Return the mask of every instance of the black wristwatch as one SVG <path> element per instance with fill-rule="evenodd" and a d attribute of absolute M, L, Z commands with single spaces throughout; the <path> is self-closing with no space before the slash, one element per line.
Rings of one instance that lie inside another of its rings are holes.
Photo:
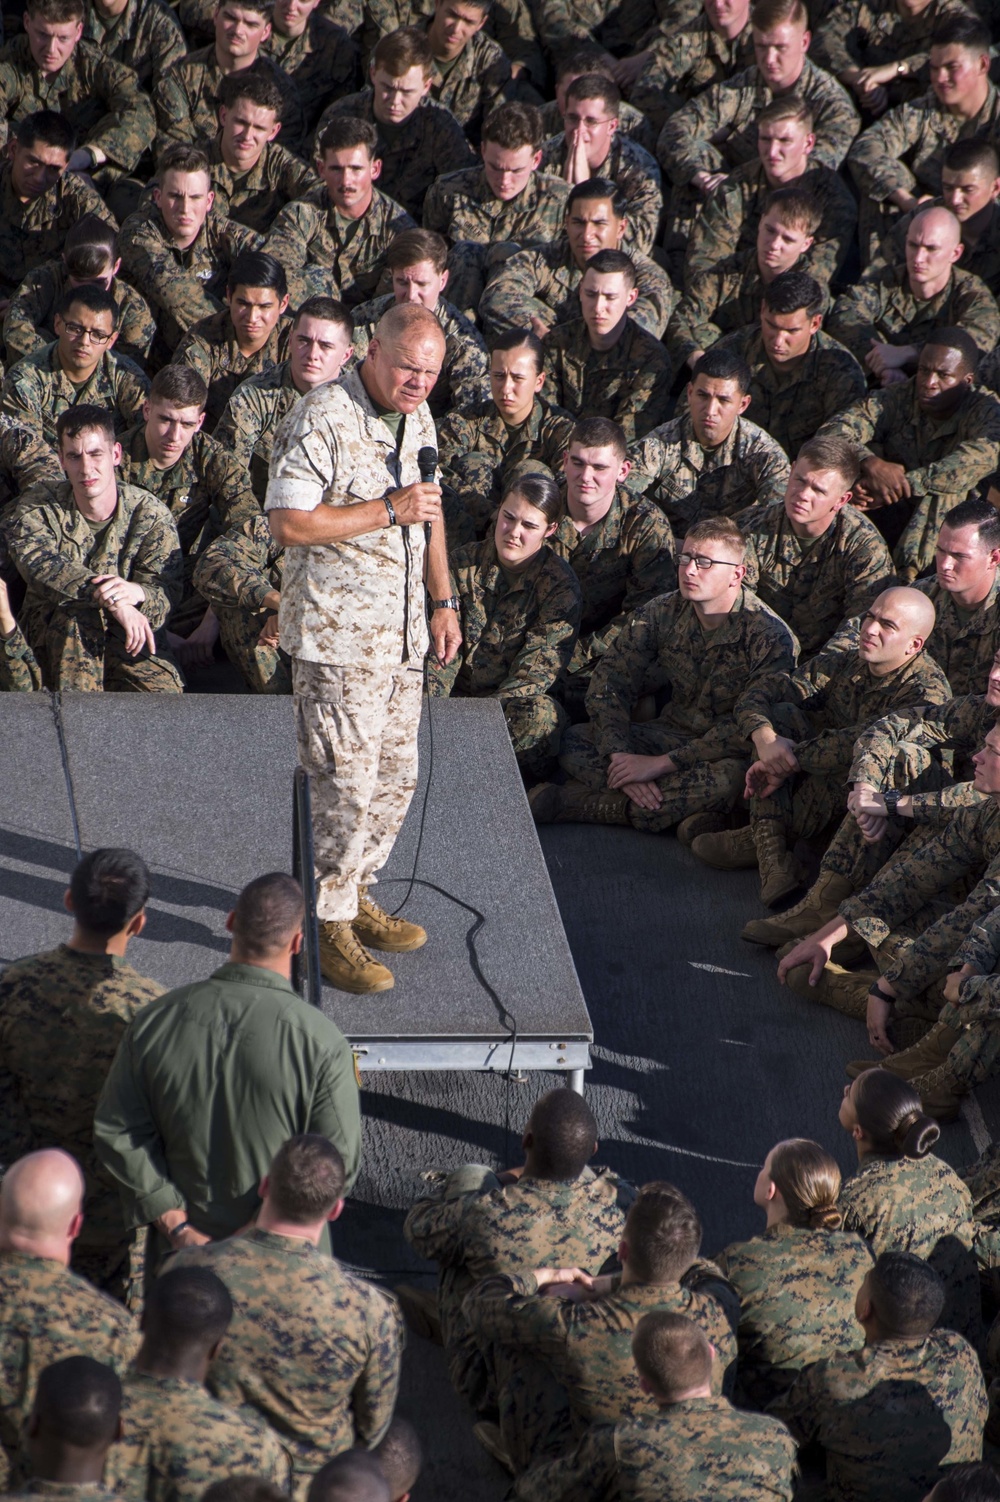
<path fill-rule="evenodd" d="M 454 596 L 441 600 L 432 600 L 432 606 L 434 610 L 443 609 L 449 609 L 456 612 L 460 611 L 461 602 L 460 597 Z"/>
<path fill-rule="evenodd" d="M 893 816 L 896 814 L 898 804 L 902 795 L 898 790 L 891 789 L 883 793 L 883 797 L 887 816 Z"/>

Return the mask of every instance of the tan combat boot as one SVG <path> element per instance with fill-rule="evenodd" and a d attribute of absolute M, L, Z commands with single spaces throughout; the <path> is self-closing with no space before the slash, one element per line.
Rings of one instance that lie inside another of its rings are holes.
<path fill-rule="evenodd" d="M 760 896 L 765 905 L 771 907 L 802 885 L 805 873 L 792 852 L 787 849 L 785 826 L 776 818 L 757 818 L 751 824 L 760 874 Z"/>
<path fill-rule="evenodd" d="M 357 937 L 362 943 L 380 951 L 398 953 L 410 952 L 418 949 L 426 943 L 427 933 L 422 927 L 388 914 L 367 896 L 367 888 L 361 887 L 358 900 L 359 912 L 352 926 Z"/>
<path fill-rule="evenodd" d="M 902 1079 L 911 1081 L 942 1066 L 961 1033 L 939 1021 L 931 1027 L 918 1042 L 891 1055 L 874 1060 L 853 1060 L 846 1067 L 847 1075 L 852 1079 L 869 1069 L 879 1067 Z"/>
<path fill-rule="evenodd" d="M 536 825 L 556 822 L 576 822 L 630 826 L 627 795 L 607 788 L 595 793 L 581 783 L 572 781 L 562 786 L 550 783 L 540 783 L 527 796 Z"/>
<path fill-rule="evenodd" d="M 752 827 L 746 826 L 739 829 L 698 835 L 692 842 L 691 849 L 698 859 L 714 868 L 724 870 L 755 869 L 758 863 L 757 852 Z"/>
<path fill-rule="evenodd" d="M 676 836 L 679 844 L 690 848 L 695 838 L 703 834 L 713 834 L 727 829 L 729 821 L 725 814 L 718 813 L 702 812 L 687 816 L 676 826 Z"/>
<path fill-rule="evenodd" d="M 852 894 L 853 888 L 847 879 L 835 874 L 822 873 L 802 900 L 774 918 L 752 920 L 744 926 L 741 937 L 773 949 L 784 944 L 810 935 L 837 915 L 840 903 Z"/>
<path fill-rule="evenodd" d="M 938 1121 L 947 1123 L 956 1119 L 960 1113 L 961 1101 L 969 1090 L 968 1082 L 959 1078 L 953 1066 L 945 1062 L 924 1074 L 912 1078 L 910 1082 L 919 1093 L 924 1111 Z"/>
<path fill-rule="evenodd" d="M 325 978 L 336 988 L 355 994 L 369 994 L 390 990 L 394 984 L 393 973 L 373 958 L 359 941 L 351 923 L 326 921 L 319 924 L 320 967 Z"/>
<path fill-rule="evenodd" d="M 864 1019 L 867 1014 L 867 1000 L 871 985 L 878 977 L 878 971 L 862 972 L 848 971 L 837 965 L 827 964 L 815 986 L 810 986 L 808 979 L 810 971 L 809 965 L 797 966 L 786 974 L 785 981 L 793 993 L 807 1000 L 827 1006 L 853 1018 Z"/>

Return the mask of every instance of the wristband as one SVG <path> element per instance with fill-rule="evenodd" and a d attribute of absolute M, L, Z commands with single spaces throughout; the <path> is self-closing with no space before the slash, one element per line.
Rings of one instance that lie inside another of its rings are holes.
<path fill-rule="evenodd" d="M 389 525 L 394 526 L 398 525 L 396 514 L 393 506 L 388 496 L 383 496 L 383 503 L 387 511 L 389 519 Z"/>
<path fill-rule="evenodd" d="M 880 978 L 874 981 L 869 989 L 868 995 L 876 997 L 890 1006 L 894 1006 L 896 999 L 886 994 L 880 987 Z"/>
<path fill-rule="evenodd" d="M 191 1228 L 191 1221 L 186 1219 L 172 1228 L 167 1232 L 167 1238 L 171 1240 L 177 1235 L 186 1230 Z"/>

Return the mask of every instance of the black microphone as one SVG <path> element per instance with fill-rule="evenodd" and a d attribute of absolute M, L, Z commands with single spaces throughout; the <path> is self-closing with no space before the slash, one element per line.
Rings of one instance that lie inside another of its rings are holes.
<path fill-rule="evenodd" d="M 438 462 L 438 452 L 431 445 L 420 447 L 417 454 L 417 462 L 421 483 L 435 483 L 436 473 Z M 425 542 L 429 548 L 431 540 L 431 521 L 424 522 Z"/>

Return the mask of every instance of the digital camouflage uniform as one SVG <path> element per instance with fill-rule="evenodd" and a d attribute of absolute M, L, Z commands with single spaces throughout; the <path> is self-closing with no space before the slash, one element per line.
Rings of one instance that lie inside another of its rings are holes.
<path fill-rule="evenodd" d="M 91 43 L 106 57 L 133 70 L 142 89 L 147 92 L 165 69 L 184 56 L 187 50 L 187 42 L 175 14 L 163 0 L 129 0 L 121 14 L 113 17 L 101 14 L 95 6 L 89 7 L 84 20 L 84 38 Z"/>
<path fill-rule="evenodd" d="M 6 1494 L 20 1502 L 29 1502 L 29 1499 L 47 1499 L 47 1502 L 111 1502 L 113 1495 L 103 1482 L 54 1482 L 31 1476 L 16 1492 Z"/>
<path fill-rule="evenodd" d="M 280 317 L 261 349 L 247 357 L 241 352 L 229 308 L 201 319 L 187 330 L 174 350 L 174 363 L 187 365 L 201 376 L 207 386 L 206 424 L 211 432 L 236 387 L 246 378 L 265 373 L 279 363 L 286 353 L 291 320 Z"/>
<path fill-rule="evenodd" d="M 578 289 L 584 272 L 577 264 L 566 238 L 562 237 L 549 246 L 520 251 L 502 266 L 493 269 L 479 305 L 480 322 L 487 336 L 531 326 L 531 317 L 537 317 L 550 328 L 581 316 Z M 676 300 L 676 294 L 667 273 L 650 258 L 633 253 L 639 295 L 628 314 L 639 325 L 658 339 L 663 335 Z"/>
<path fill-rule="evenodd" d="M 874 1259 L 866 1243 L 856 1234 L 794 1226 L 781 1221 L 748 1241 L 730 1244 L 715 1260 L 740 1297 L 737 1391 L 744 1405 L 762 1410 L 774 1396 L 790 1387 L 799 1372 L 832 1351 L 850 1350 L 859 1336 L 854 1302 Z"/>
<path fill-rule="evenodd" d="M 166 508 L 146 491 L 119 483 L 117 508 L 107 525 L 97 534 L 76 508 L 69 482 L 37 484 L 23 496 L 12 525 L 9 543 L 11 556 L 28 587 L 19 622 L 42 668 L 47 688 L 58 689 L 181 692 L 182 682 L 176 669 L 160 647 L 154 657 L 145 646 L 137 657 L 126 656 L 123 628 L 93 600 L 91 581 L 98 574 L 115 574 L 142 587 L 146 594 L 140 611 L 158 633 L 181 592 L 182 557 L 176 528 Z"/>
<path fill-rule="evenodd" d="M 9 415 L 26 426 L 54 448 L 57 444 L 57 420 L 62 413 L 78 405 L 94 405 L 110 410 L 114 416 L 116 431 L 122 432 L 139 417 L 150 383 L 137 365 L 113 348 L 105 350 L 91 376 L 81 384 L 74 383 L 60 366 L 57 340 L 22 359 L 9 370 L 0 389 L 0 407 Z"/>
<path fill-rule="evenodd" d="M 197 561 L 193 578 L 194 588 L 218 616 L 222 645 L 252 693 L 291 693 L 291 670 L 287 653 L 259 641 L 260 632 L 270 615 L 262 603 L 269 592 L 281 589 L 285 553 L 274 540 L 265 517 L 257 515 L 233 527 L 209 543 Z"/>
<path fill-rule="evenodd" d="M 621 248 L 630 253 L 634 250 L 649 255 L 656 243 L 663 206 L 661 173 L 655 157 L 631 137 L 615 131 L 606 160 L 590 173 L 592 177 L 608 178 L 616 183 L 627 200 L 626 226 Z M 544 144 L 541 169 L 561 178 L 566 164 L 567 150 L 564 133 L 560 132 Z"/>
<path fill-rule="evenodd" d="M 796 456 L 801 445 L 816 434 L 817 429 L 839 411 L 866 394 L 866 377 L 855 356 L 821 329 L 813 336 L 807 353 L 792 369 L 774 366 L 766 354 L 758 324 L 732 332 L 719 341 L 719 347 L 731 350 L 745 359 L 751 370 L 751 403 L 746 415 L 778 441 L 792 459 Z"/>
<path fill-rule="evenodd" d="M 563 695 L 568 709 L 581 708 L 593 669 L 615 640 L 635 610 L 676 587 L 673 539 L 665 518 L 651 501 L 632 499 L 619 487 L 605 516 L 585 532 L 579 532 L 569 515 L 564 516 L 548 545 L 572 566 L 583 592 L 583 609 L 579 636 L 563 686 Z"/>
<path fill-rule="evenodd" d="M 62 258 L 45 262 L 28 272 L 12 299 L 3 324 L 4 341 L 9 365 L 29 354 L 34 353 L 57 339 L 53 325 L 55 308 L 69 284 Z M 120 278 L 115 278 L 111 288 L 118 311 L 118 336 L 113 350 L 142 366 L 149 354 L 156 332 L 156 326 L 150 309 L 141 293 Z"/>
<path fill-rule="evenodd" d="M 980 1461 L 987 1405 L 985 1387 L 974 1349 L 953 1331 L 937 1329 L 924 1338 L 894 1338 L 822 1359 L 804 1371 L 787 1394 L 774 1401 L 770 1411 L 785 1421 L 799 1445 L 816 1440 L 825 1451 L 828 1489 L 832 1502 L 884 1502 L 887 1497 L 922 1497 L 941 1479 L 941 1466 Z"/>
<path fill-rule="evenodd" d="M 159 210 L 154 206 L 127 216 L 118 239 L 123 274 L 141 292 L 153 310 L 167 350 L 173 351 L 184 332 L 199 320 L 223 309 L 221 299 L 230 266 L 241 251 L 260 248 L 260 234 L 211 210 L 191 247 L 182 250 L 172 245 Z"/>
<path fill-rule="evenodd" d="M 423 668 L 428 641 L 423 578 L 425 543 L 423 528 L 385 527 L 335 545 L 292 549 L 286 559 L 280 613 L 281 640 L 292 659 L 300 764 L 311 774 L 319 918 L 348 922 L 357 916 L 357 889 L 371 884 L 389 854 L 415 789 Z M 419 480 L 418 449 L 436 444 L 433 423 L 425 403 L 404 419 L 399 448 L 372 405 L 358 371 L 351 371 L 306 396 L 286 418 L 275 441 L 266 506 L 310 510 L 319 504 L 341 505 L 382 498 L 389 491 Z M 353 600 L 349 615 L 339 607 L 345 595 Z"/>
<path fill-rule="evenodd" d="M 41 481 L 60 483 L 65 476 L 51 447 L 33 430 L 20 421 L 0 410 L 0 562 L 5 562 L 5 526 L 12 517 L 12 509 L 8 509 L 9 503 L 31 486 Z"/>
<path fill-rule="evenodd" d="M 990 215 L 987 225 L 975 242 L 970 244 L 965 238 L 967 224 L 960 222 L 963 234 L 962 269 L 980 278 L 995 296 L 1000 288 L 1000 206 L 995 200 L 989 205 Z M 893 220 L 871 265 L 875 266 L 902 264 L 905 259 L 905 247 L 907 232 L 918 209 Z M 946 207 L 943 198 L 936 197 L 919 206 L 920 211 L 934 207 Z M 982 366 L 978 374 L 982 379 Z"/>
<path fill-rule="evenodd" d="M 911 491 L 910 517 L 892 554 L 901 580 L 908 583 L 933 563 L 937 539 L 944 516 L 997 467 L 1000 457 L 1000 404 L 990 395 L 969 389 L 952 415 L 938 419 L 920 409 L 914 378 L 871 393 L 827 423 L 820 433 L 846 437 L 861 448 L 865 457 L 875 457 L 904 466 Z"/>
<path fill-rule="evenodd" d="M 430 97 L 449 110 L 458 121 L 471 141 L 477 142 L 483 121 L 496 106 L 504 102 L 511 84 L 511 64 L 501 48 L 485 31 L 480 31 L 469 38 L 462 50 L 445 71 L 436 62 Z"/>
<path fill-rule="evenodd" d="M 814 33 L 810 51 L 817 64 L 839 77 L 849 70 L 871 68 L 906 61 L 907 73 L 886 85 L 890 106 L 894 107 L 913 99 L 929 87 L 929 55 L 932 33 L 941 20 L 965 9 L 949 0 L 934 0 L 916 15 L 899 12 L 892 0 L 850 0 L 847 4 L 832 6 Z"/>
<path fill-rule="evenodd" d="M 19 627 L 14 629 L 7 637 L 0 636 L 0 692 L 28 692 L 41 690 L 42 685 L 41 672 L 36 659 Z"/>
<path fill-rule="evenodd" d="M 47 192 L 24 203 L 13 189 L 9 160 L 0 164 L 0 295 L 11 296 L 30 272 L 61 252 L 67 232 L 86 214 L 94 214 L 114 226 L 114 219 L 104 202 L 83 176 L 74 172 L 64 172 Z"/>
<path fill-rule="evenodd" d="M 407 1214 L 403 1235 L 419 1255 L 438 1264 L 438 1305 L 452 1385 L 476 1408 L 488 1400 L 489 1374 L 487 1363 L 471 1335 L 462 1310 L 465 1297 L 479 1281 L 499 1273 L 527 1274 L 542 1266 L 600 1268 L 617 1254 L 626 1212 L 636 1192 L 608 1168 L 586 1168 L 575 1181 L 552 1181 L 523 1175 L 515 1182 L 464 1192 L 447 1180 L 440 1195 L 419 1199 Z"/>
<path fill-rule="evenodd" d="M 983 1281 L 995 1288 L 1000 1258 L 1000 1145 L 992 1142 L 961 1175 L 969 1187 L 973 1203 L 974 1250 Z M 997 1326 L 995 1321 L 989 1332 L 987 1349 L 988 1371 L 995 1374 L 997 1367 Z M 992 930 L 994 926 L 987 918 L 982 926 L 990 925 L 992 939 L 996 937 Z M 991 1391 L 991 1404 L 996 1395 Z"/>
<path fill-rule="evenodd" d="M 324 111 L 315 134 L 317 142 L 332 118 L 343 115 L 359 117 L 374 125 L 377 132 L 376 155 L 383 163 L 379 182 L 383 193 L 401 205 L 406 212 L 419 221 L 426 192 L 439 176 L 475 165 L 475 159 L 461 126 L 448 109 L 428 98 L 399 126 L 387 126 L 375 118 L 372 101 L 374 92 L 370 86 L 357 93 L 337 100 Z"/>
<path fill-rule="evenodd" d="M 58 1146 L 73 1155 L 85 1173 L 87 1188 L 83 1231 L 73 1244 L 73 1269 L 121 1298 L 125 1292 L 128 1245 L 117 1187 L 103 1169 L 93 1150 L 93 1118 L 98 1096 L 127 1023 L 150 1000 L 161 993 L 163 988 L 116 956 L 85 953 L 62 944 L 53 950 L 13 962 L 0 976 L 0 1046 L 14 1142 L 3 1154 L 6 1163 L 27 1152 Z"/>
<path fill-rule="evenodd" d="M 1000 340 L 1000 311 L 990 290 L 976 277 L 957 268 L 953 270 L 948 285 L 931 299 L 917 300 L 910 289 L 905 265 L 871 270 L 867 278 L 840 294 L 827 318 L 826 329 L 863 363 L 873 340 L 894 345 L 912 345 L 919 349 L 928 342 L 936 327 L 959 326 L 969 333 L 983 353 L 991 351 Z"/>
<path fill-rule="evenodd" d="M 515 1484 L 513 1495 L 520 1502 L 593 1502 L 597 1498 L 628 1502 L 705 1502 L 792 1502 L 797 1447 L 784 1425 L 768 1416 L 740 1411 L 721 1396 L 690 1398 L 616 1424 L 594 1427 L 569 1453 L 531 1467 Z"/>
<path fill-rule="evenodd" d="M 10 125 L 39 110 L 50 109 L 65 115 L 74 127 L 79 146 L 93 146 L 102 151 L 113 168 L 131 172 L 146 149 L 152 145 L 155 126 L 152 104 L 131 69 L 107 57 L 99 47 L 88 41 L 79 40 L 65 64 L 54 74 L 42 74 L 33 59 L 26 35 L 21 34 L 0 48 L 0 139 L 7 140 Z"/>
<path fill-rule="evenodd" d="M 306 1241 L 255 1228 L 226 1240 L 179 1253 L 170 1266 L 206 1265 L 224 1281 L 236 1311 L 224 1342 L 209 1371 L 208 1387 L 223 1402 L 254 1409 L 280 1437 L 292 1457 L 294 1495 L 303 1500 L 309 1479 L 329 1458 L 357 1443 L 370 1449 L 380 1441 L 392 1417 L 398 1389 L 404 1325 L 396 1302 L 376 1286 L 347 1272 L 335 1259 Z"/>
<path fill-rule="evenodd" d="M 484 340 L 475 326 L 451 301 L 440 298 L 433 310 L 445 334 L 446 348 L 441 374 L 426 401 L 435 419 L 446 417 L 453 409 L 473 405 L 489 398 L 489 356 Z M 397 302 L 392 292 L 358 305 L 354 310 L 353 358 L 358 363 L 363 362 L 380 317 Z"/>
<path fill-rule="evenodd" d="M 572 728 L 565 738 L 561 763 L 566 771 L 595 792 L 605 786 L 609 755 L 615 752 L 671 756 L 678 770 L 657 780 L 664 801 L 655 811 L 629 806 L 629 821 L 638 829 L 660 833 L 693 812 L 728 810 L 742 791 L 750 756 L 733 716 L 734 705 L 748 683 L 761 674 L 788 671 L 794 666 L 798 645 L 789 627 L 744 587 L 725 621 L 709 632 L 703 629 L 692 605 L 677 592 L 658 598 L 636 611 L 595 669 L 585 703 L 591 724 Z M 671 694 L 656 720 L 633 725 L 630 713 L 641 696 L 668 688 Z"/>
<path fill-rule="evenodd" d="M 317 10 L 309 15 L 304 31 L 297 37 L 284 36 L 272 25 L 271 35 L 262 45 L 262 52 L 272 59 L 292 81 L 297 91 L 305 119 L 306 135 L 313 129 L 322 111 L 331 101 L 354 91 L 360 82 L 357 46 L 343 26 Z"/>
<path fill-rule="evenodd" d="M 697 439 L 689 413 L 685 412 L 651 431 L 631 445 L 629 454 L 633 467 L 625 483 L 629 493 L 647 496 L 664 511 L 679 542 L 693 523 L 716 515 L 734 516 L 746 508 L 783 501 L 790 470 L 787 456 L 770 436 L 743 416 L 737 416 L 729 436 L 720 444 L 707 450 Z"/>
<path fill-rule="evenodd" d="M 692 228 L 685 260 L 686 279 L 710 270 L 724 258 L 742 252 L 755 253 L 758 229 L 767 200 L 773 188 L 759 159 L 755 158 L 735 168 L 708 198 Z M 837 277 L 856 234 L 858 213 L 856 201 L 839 173 L 821 164 L 809 168 L 796 180 L 776 185 L 812 194 L 822 208 L 822 220 L 802 264 L 824 286 Z"/>
<path fill-rule="evenodd" d="M 811 839 L 843 816 L 846 775 L 851 766 L 856 735 L 889 712 L 920 704 L 944 704 L 951 696 L 945 674 L 926 652 L 920 652 L 892 672 L 877 678 L 856 652 L 823 651 L 792 673 L 757 679 L 740 698 L 734 713 L 748 741 L 758 729 L 769 727 L 796 742 L 795 755 L 800 767 L 772 796 L 750 798 L 751 823 L 760 818 L 779 818 L 788 833 Z"/>
<path fill-rule="evenodd" d="M 971 614 L 960 612 L 952 595 L 932 577 L 918 582 L 913 586 L 927 594 L 935 605 L 936 621 L 934 630 L 927 642 L 927 649 L 946 673 L 954 695 L 980 692 L 988 677 L 993 658 L 1000 647 L 1000 611 L 997 606 L 1000 583 L 995 579 L 986 597 Z"/>
<path fill-rule="evenodd" d="M 560 238 L 569 186 L 560 178 L 545 172 L 533 171 L 525 187 L 512 199 L 505 201 L 494 196 L 482 167 L 466 168 L 437 179 L 424 199 L 422 227 L 440 233 L 450 243 L 448 298 L 465 312 L 477 309 L 490 270 L 503 265 L 517 249 L 548 245 Z"/>
<path fill-rule="evenodd" d="M 0 1255 L 0 1443 L 4 1488 L 13 1490 L 28 1474 L 28 1458 L 21 1448 L 23 1427 L 31 1411 L 39 1376 L 47 1366 L 70 1355 L 87 1355 L 121 1374 L 138 1349 L 140 1332 L 124 1308 L 55 1260 L 38 1258 L 4 1250 Z"/>
<path fill-rule="evenodd" d="M 287 205 L 275 217 L 265 248 L 281 262 L 288 278 L 291 306 L 296 307 L 310 295 L 337 296 L 351 308 L 374 295 L 384 266 L 387 248 L 399 233 L 415 227 L 413 219 L 399 204 L 375 188 L 370 206 L 360 219 L 346 219 L 331 202 L 325 184 L 321 184 Z"/>
<path fill-rule="evenodd" d="M 283 360 L 266 371 L 243 380 L 232 393 L 215 428 L 214 439 L 234 454 L 238 462 L 249 474 L 254 494 L 262 505 L 265 497 L 269 466 L 276 432 L 281 421 L 302 396 L 292 381 L 289 360 Z"/>
<path fill-rule="evenodd" d="M 672 375 L 670 359 L 662 343 L 640 327 L 631 317 L 626 317 L 624 331 L 611 349 L 597 350 L 592 347 L 589 332 L 582 318 L 549 330 L 545 340 L 545 359 L 552 400 L 576 418 L 599 416 L 615 420 L 622 428 L 628 441 L 643 436 L 666 419 Z"/>
<path fill-rule="evenodd" d="M 450 542 L 457 546 L 484 535 L 501 498 L 502 490 L 521 466 L 546 469 L 557 475 L 576 420 L 538 394 L 526 421 L 517 428 L 508 424 L 492 399 L 466 408 L 453 408 L 438 423 L 438 448 L 445 515 Z"/>
<path fill-rule="evenodd" d="M 460 549 L 450 557 L 452 594 L 460 599 L 462 642 L 454 662 L 445 667 L 432 653 L 427 663 L 427 688 L 432 697 L 492 697 L 499 698 L 519 765 L 538 776 L 544 775 L 557 755 L 567 716 L 553 696 L 561 676 L 567 671 L 577 638 L 582 608 L 581 588 L 570 565 L 546 546 L 520 571 L 509 571 L 498 561 L 492 537 Z"/>
<path fill-rule="evenodd" d="M 681 367 L 696 350 L 706 351 L 725 334 L 751 327 L 759 329 L 764 283 L 759 270 L 756 247 L 723 258 L 710 269 L 692 276 L 687 289 L 674 310 L 668 326 L 665 341 L 676 367 Z M 801 258 L 792 270 L 807 270 L 805 263 Z"/>
<path fill-rule="evenodd" d="M 941 166 L 948 147 L 959 139 L 984 139 L 994 143 L 1000 138 L 1000 92 L 990 83 L 985 103 L 978 114 L 967 119 L 942 107 L 932 89 L 916 99 L 891 109 L 861 134 L 850 149 L 847 163 L 859 190 L 862 202 L 861 240 L 863 263 L 867 262 L 899 214 L 888 201 L 889 195 L 900 188 L 918 196 L 941 194 Z"/>
<path fill-rule="evenodd" d="M 219 135 L 208 150 L 212 188 L 215 195 L 213 213 L 226 217 L 263 235 L 269 233 L 276 217 L 285 204 L 303 196 L 317 186 L 317 175 L 311 165 L 307 165 L 281 143 L 281 139 L 265 144 L 254 166 L 239 176 L 222 159 Z"/>
<path fill-rule="evenodd" d="M 105 1468 L 105 1483 L 123 1497 L 145 1497 L 148 1502 L 198 1502 L 206 1487 L 233 1474 L 247 1474 L 264 1479 L 285 1492 L 290 1476 L 290 1459 L 275 1433 L 247 1408 L 232 1407 L 212 1397 L 200 1383 L 133 1370 L 124 1376 L 121 1414 L 124 1433 L 121 1441 L 111 1446 Z"/>
<path fill-rule="evenodd" d="M 608 1295 L 579 1303 L 557 1297 L 539 1296 L 533 1272 L 488 1276 L 467 1296 L 462 1309 L 478 1343 L 490 1346 L 497 1377 L 501 1433 L 517 1473 L 547 1455 L 560 1454 L 592 1426 L 648 1415 L 654 1411 L 652 1400 L 641 1391 L 631 1352 L 631 1337 L 642 1315 L 655 1311 L 680 1314 L 694 1321 L 717 1349 L 712 1384 L 718 1392 L 736 1355 L 735 1328 L 739 1306 L 732 1290 L 711 1263 L 698 1263 L 674 1284 L 635 1283 L 625 1286 L 616 1278 Z"/>
<path fill-rule="evenodd" d="M 490 11 L 486 27 L 487 34 L 496 40 L 511 63 L 522 63 L 537 88 L 545 85 L 547 72 L 532 14 L 525 0 L 496 0 Z M 361 30 L 363 65 L 367 68 L 371 52 L 379 39 L 403 26 L 420 24 L 431 20 L 435 10 L 431 0 L 369 0 L 364 0 L 361 22 L 354 26 L 342 20 L 348 30 Z M 357 10 L 362 11 L 360 0 Z"/>
<path fill-rule="evenodd" d="M 646 40 L 643 48 L 652 54 L 629 93 L 630 101 L 646 114 L 657 134 L 674 110 L 696 97 L 709 86 L 720 82 L 753 64 L 754 56 L 750 23 L 731 41 L 717 34 L 700 5 L 695 16 L 677 24 L 664 23 L 654 36 Z"/>
<path fill-rule="evenodd" d="M 158 156 L 167 146 L 178 142 L 194 144 L 207 151 L 215 138 L 219 125 L 217 110 L 218 93 L 224 74 L 216 55 L 215 41 L 209 45 L 188 53 L 162 73 L 154 86 L 152 96 L 157 128 L 156 149 Z M 280 90 L 283 100 L 281 136 L 284 145 L 291 150 L 300 150 L 305 144 L 305 120 L 300 95 L 294 82 L 262 47 L 252 65 L 235 72 L 253 72 L 269 78 Z"/>

